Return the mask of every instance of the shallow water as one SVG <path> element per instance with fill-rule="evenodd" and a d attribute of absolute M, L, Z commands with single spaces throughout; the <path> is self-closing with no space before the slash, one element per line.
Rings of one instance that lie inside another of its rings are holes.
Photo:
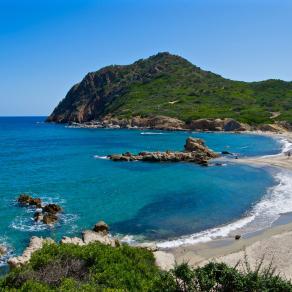
<path fill-rule="evenodd" d="M 62 125 L 45 124 L 42 117 L 26 118 L 0 118 L 0 195 L 2 203 L 0 207 L 0 242 L 6 242 L 17 254 L 23 249 L 32 235 L 58 237 L 62 235 L 79 235 L 81 230 L 88 228 L 101 219 L 109 223 L 112 233 L 122 235 L 134 235 L 136 239 L 167 240 L 195 233 L 244 218 L 270 189 L 277 184 L 277 180 L 268 169 L 259 168 L 229 163 L 225 166 L 202 167 L 194 164 L 180 163 L 143 163 L 139 162 L 125 163 L 113 162 L 103 158 L 108 154 L 130 151 L 135 152 L 146 150 L 181 150 L 188 136 L 203 138 L 209 147 L 216 151 L 227 151 L 237 153 L 241 156 L 269 155 L 280 153 L 282 145 L 267 136 L 215 133 L 163 132 L 157 131 L 94 129 L 79 129 L 67 128 Z M 52 230 L 41 224 L 35 224 L 32 219 L 34 210 L 19 207 L 15 202 L 16 197 L 23 192 L 40 197 L 46 202 L 55 202 L 62 205 L 64 209 L 60 222 Z"/>

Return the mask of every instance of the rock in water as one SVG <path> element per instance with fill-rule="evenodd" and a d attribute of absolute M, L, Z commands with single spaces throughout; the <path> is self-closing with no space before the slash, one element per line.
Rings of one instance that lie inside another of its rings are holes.
<path fill-rule="evenodd" d="M 42 202 L 40 198 L 34 198 L 26 194 L 22 194 L 18 197 L 17 201 L 23 206 L 29 206 L 27 205 L 38 207 L 36 208 L 40 208 Z"/>
<path fill-rule="evenodd" d="M 100 222 L 96 223 L 93 229 L 93 231 L 104 234 L 105 235 L 107 235 L 109 230 L 109 228 L 107 224 L 103 221 L 98 221 Z"/>
<path fill-rule="evenodd" d="M 54 214 L 50 213 L 47 213 L 43 215 L 43 219 L 42 220 L 44 224 L 48 224 L 50 225 L 56 223 L 58 219 L 58 216 Z"/>
<path fill-rule="evenodd" d="M 48 213 L 52 214 L 55 214 L 62 211 L 62 209 L 59 205 L 55 204 L 49 204 L 47 205 L 42 208 L 44 210 L 42 211 Z"/>
<path fill-rule="evenodd" d="M 7 247 L 3 245 L 0 245 L 0 256 L 2 256 L 6 254 L 7 252 Z"/>
<path fill-rule="evenodd" d="M 201 153 L 207 156 L 207 158 L 215 158 L 219 155 L 208 149 L 203 140 L 201 139 L 189 137 L 190 138 L 187 138 L 185 146 L 185 151 L 190 152 L 196 152 Z"/>
<path fill-rule="evenodd" d="M 136 155 L 128 152 L 121 154 L 108 155 L 108 158 L 114 161 L 137 161 L 158 162 L 179 162 L 179 161 L 196 163 L 202 165 L 208 165 L 208 160 L 214 158 L 218 157 L 219 155 L 208 149 L 208 147 L 204 144 L 203 140 L 190 137 L 186 141 L 185 150 L 180 152 L 177 151 L 175 152 L 168 151 L 164 152 L 141 152 Z"/>

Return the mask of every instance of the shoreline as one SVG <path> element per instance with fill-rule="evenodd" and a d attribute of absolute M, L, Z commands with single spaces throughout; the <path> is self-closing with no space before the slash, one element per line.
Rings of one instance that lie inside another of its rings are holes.
<path fill-rule="evenodd" d="M 243 234 L 240 240 L 234 240 L 234 236 L 232 237 L 225 236 L 217 239 L 211 239 L 210 241 L 178 246 L 176 247 L 164 248 L 159 246 L 159 242 L 157 242 L 159 250 L 164 251 L 175 257 L 175 260 L 179 263 L 186 261 L 194 265 L 201 265 L 210 259 L 221 260 L 229 260 L 233 265 L 234 258 L 237 258 L 242 255 L 242 250 L 251 246 L 254 244 L 280 234 L 284 236 L 285 240 L 287 236 L 291 233 L 291 251 L 292 249 L 292 214 L 289 218 L 289 220 L 281 220 L 287 215 L 283 214 L 280 218 L 276 220 L 278 223 L 259 231 L 253 232 L 249 234 Z M 243 163 L 260 167 L 269 167 L 292 170 L 292 158 L 288 160 L 283 153 L 274 155 L 259 157 L 232 159 L 226 160 L 233 163 Z M 292 143 L 292 133 L 290 132 L 278 134 L 259 131 L 254 131 L 234 132 L 230 131 L 229 133 L 259 135 L 265 135 L 278 140 L 281 139 L 288 139 Z M 292 278 L 292 269 L 291 273 L 287 275 Z M 227 133 L 222 131 L 221 131 L 216 133 Z M 291 267 L 292 265 L 292 254 L 291 256 Z M 231 231 L 232 235 L 235 232 Z M 239 230 L 237 228 L 233 230 Z"/>
<path fill-rule="evenodd" d="M 288 279 L 292 279 L 292 212 L 280 214 L 280 217 L 273 222 L 270 227 L 248 233 L 242 234 L 240 240 L 235 240 L 234 237 L 228 236 L 216 239 L 212 239 L 207 242 L 200 242 L 192 244 L 187 244 L 174 247 L 169 247 L 164 249 L 173 255 L 177 263 L 187 262 L 194 266 L 201 266 L 207 263 L 211 260 L 219 262 L 224 262 L 234 267 L 240 261 L 239 268 L 243 270 L 246 269 L 245 263 L 246 259 L 253 269 L 262 259 L 263 263 L 263 267 L 266 267 L 272 262 L 277 272 Z M 292 173 L 292 158 L 288 158 L 285 154 L 285 146 L 280 154 L 258 157 L 233 159 L 228 160 L 234 163 L 246 164 L 259 167 L 271 167 L 280 170 L 288 171 Z M 276 133 L 257 131 L 244 132 L 248 134 L 265 135 L 278 140 L 283 139 L 292 144 L 292 132 L 276 134 Z"/>

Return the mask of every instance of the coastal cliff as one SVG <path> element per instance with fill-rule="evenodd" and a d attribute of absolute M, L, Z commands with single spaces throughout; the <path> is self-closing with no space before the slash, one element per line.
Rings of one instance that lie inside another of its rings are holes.
<path fill-rule="evenodd" d="M 66 123 L 111 122 L 117 123 L 121 127 L 128 125 L 159 128 L 155 125 L 160 124 L 160 128 L 178 129 L 183 128 L 206 130 L 225 130 L 223 121 L 228 118 L 236 121 L 241 124 L 256 126 L 266 124 L 280 124 L 291 129 L 292 115 L 292 83 L 279 80 L 268 80 L 260 82 L 245 82 L 229 80 L 211 72 L 203 70 L 181 57 L 167 53 L 159 53 L 146 59 L 139 60 L 130 65 L 114 65 L 103 68 L 95 72 L 88 73 L 81 82 L 73 86 L 48 118 L 48 122 Z M 236 131 L 247 127 L 236 126 Z"/>

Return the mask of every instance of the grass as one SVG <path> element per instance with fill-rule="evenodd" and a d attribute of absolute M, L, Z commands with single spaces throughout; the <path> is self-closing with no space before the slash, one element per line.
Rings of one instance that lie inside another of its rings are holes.
<path fill-rule="evenodd" d="M 167 291 L 171 292 L 180 291 L 223 291 L 276 291 L 292 291 L 292 283 L 275 274 L 275 270 L 270 266 L 262 269 L 262 261 L 254 271 L 247 265 L 246 272 L 239 272 L 238 266 L 230 267 L 222 263 L 210 263 L 203 267 L 193 269 L 186 263 L 177 266 L 169 272 L 162 272 L 155 265 L 153 254 L 145 249 L 130 247 L 126 245 L 115 248 L 96 243 L 85 246 L 77 246 L 69 244 L 58 245 L 56 244 L 44 246 L 41 250 L 33 254 L 30 263 L 23 267 L 13 270 L 0 281 L 0 291 L 154 291 Z"/>

